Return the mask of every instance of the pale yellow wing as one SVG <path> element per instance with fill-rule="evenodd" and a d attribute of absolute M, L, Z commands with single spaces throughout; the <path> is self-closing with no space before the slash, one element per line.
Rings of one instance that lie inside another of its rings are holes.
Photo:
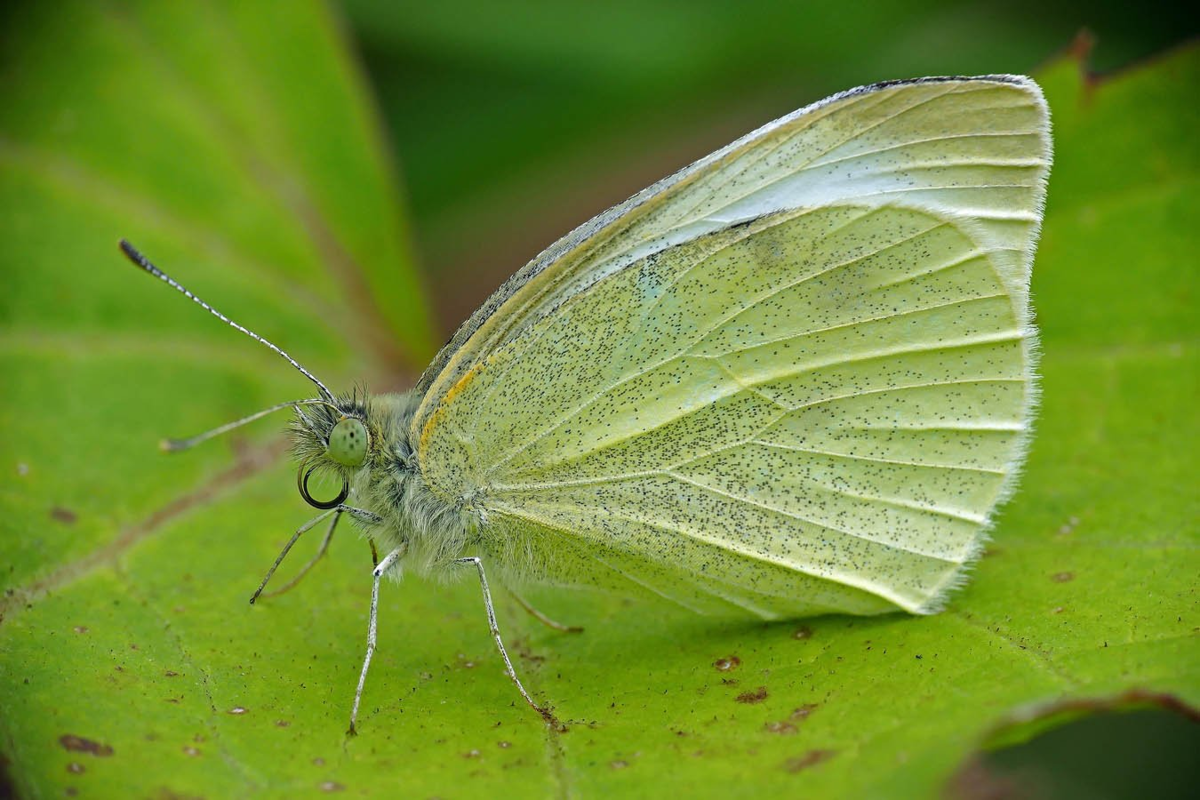
<path fill-rule="evenodd" d="M 690 169 L 570 247 L 503 295 L 430 384 L 414 429 L 422 475 L 435 494 L 478 515 L 483 549 L 514 572 L 566 583 L 632 583 L 702 611 L 739 610 L 769 617 L 831 611 L 934 610 L 976 551 L 991 514 L 1019 466 L 1034 392 L 1026 282 L 1048 156 L 1044 109 L 1029 83 L 985 80 L 917 83 L 851 93 L 776 124 Z"/>

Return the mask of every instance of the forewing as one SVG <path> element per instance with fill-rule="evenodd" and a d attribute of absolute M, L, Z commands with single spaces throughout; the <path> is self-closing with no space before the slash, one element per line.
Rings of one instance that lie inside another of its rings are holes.
<path fill-rule="evenodd" d="M 1050 153 L 1047 114 L 1039 88 L 1019 75 L 973 78 L 936 78 L 871 85 L 841 93 L 770 123 L 650 187 L 577 228 L 516 273 L 462 325 L 426 371 L 416 387 L 424 399 L 412 422 L 415 436 L 473 365 L 589 284 L 648 255 L 768 213 L 858 199 L 878 203 L 893 199 L 970 218 L 994 241 L 998 267 L 1009 291 L 1023 297 L 1036 235 Z"/>
<path fill-rule="evenodd" d="M 1009 290 L 1000 266 L 1003 251 L 970 221 L 912 206 L 843 204 L 769 215 L 650 255 L 572 297 L 475 365 L 428 422 L 420 448 L 423 473 L 434 491 L 478 509 L 488 521 L 484 545 L 516 568 L 525 560 L 549 580 L 589 582 L 581 561 L 566 575 L 558 553 L 592 554 L 597 574 L 612 572 L 701 610 L 727 604 L 768 617 L 823 611 L 932 610 L 978 549 L 980 536 L 1020 459 L 1033 389 L 1024 299 Z"/>

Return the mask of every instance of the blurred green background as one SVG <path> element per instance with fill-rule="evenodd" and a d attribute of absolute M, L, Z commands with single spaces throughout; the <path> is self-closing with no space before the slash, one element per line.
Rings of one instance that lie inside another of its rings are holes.
<path fill-rule="evenodd" d="M 1196 55 L 1178 57 L 1197 28 L 1183 4 L 1020 2 L 507 2 L 119 2 L 6 5 L 0 11 L 0 361 L 5 391 L 0 399 L 0 791 L 52 797 L 70 788 L 129 795 L 321 794 L 332 791 L 493 796 L 715 791 L 923 797 L 948 784 L 961 797 L 1186 795 L 1196 782 L 1197 728 L 1160 696 L 1115 702 L 1042 735 L 1041 702 L 1116 697 L 1131 687 L 1197 697 L 1194 470 L 1196 371 Z M 571 712 L 574 731 L 556 740 L 512 700 L 480 624 L 477 586 L 389 586 L 380 651 L 365 698 L 364 735 L 349 745 L 341 736 L 365 627 L 365 555 L 348 535 L 297 591 L 250 610 L 245 598 L 303 514 L 275 427 L 267 423 L 177 459 L 153 451 L 159 435 L 192 433 L 292 395 L 301 382 L 274 359 L 123 265 L 113 245 L 124 234 L 225 311 L 287 347 L 333 385 L 363 378 L 390 389 L 412 376 L 451 329 L 528 258 L 595 213 L 761 124 L 840 89 L 890 78 L 994 72 L 1036 73 L 1052 102 L 1058 149 L 1034 290 L 1043 334 L 1045 399 L 1024 487 L 1006 511 L 977 578 L 943 615 L 720 627 L 672 609 L 546 593 L 547 608 L 589 628 L 585 637 L 556 637 L 508 606 L 499 609 L 530 686 Z M 117 755 L 72 750 L 63 733 L 91 737 Z M 733 699 L 762 681 L 772 693 L 760 706 Z M 714 663 L 736 652 L 744 666 L 729 682 Z M 992 735 L 1007 748 L 962 765 Z M 1106 85 L 1079 71 L 1132 76 Z"/>
<path fill-rule="evenodd" d="M 1089 61 L 1098 72 L 1116 69 L 1169 48 L 1197 34 L 1196 15 L 1182 2 L 1124 2 L 885 0 L 863 3 L 829 0 L 802 2 L 683 0 L 622 0 L 597 4 L 546 1 L 401 3 L 347 0 L 342 5 L 399 157 L 422 264 L 430 279 L 442 329 L 452 330 L 508 275 L 551 242 L 592 215 L 757 126 L 822 97 L 853 86 L 921 75 L 1031 73 L 1084 35 L 1094 40 Z"/>

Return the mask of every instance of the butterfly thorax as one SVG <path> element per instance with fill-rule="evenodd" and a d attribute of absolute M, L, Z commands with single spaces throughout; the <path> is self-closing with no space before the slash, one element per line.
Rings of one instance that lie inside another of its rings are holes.
<path fill-rule="evenodd" d="M 421 398 L 414 393 L 372 395 L 357 390 L 326 405 L 298 407 L 291 429 L 293 439 L 292 452 L 301 466 L 301 473 L 327 474 L 350 488 L 344 504 L 367 511 L 381 518 L 379 523 L 362 525 L 380 552 L 389 552 L 404 543 L 409 548 L 404 563 L 422 573 L 438 572 L 437 568 L 461 554 L 475 527 L 470 512 L 433 494 L 423 479 L 411 434 L 411 423 Z M 355 419 L 364 426 L 368 444 L 361 464 L 347 465 L 334 458 L 339 423 Z"/>

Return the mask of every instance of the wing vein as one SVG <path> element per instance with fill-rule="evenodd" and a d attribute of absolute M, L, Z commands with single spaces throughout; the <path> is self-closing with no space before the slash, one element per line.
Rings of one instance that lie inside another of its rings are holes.
<path fill-rule="evenodd" d="M 913 235 L 852 259 L 828 266 L 824 269 L 760 294 L 741 306 L 734 312 L 726 315 L 711 325 L 697 331 L 692 341 L 686 349 L 627 375 L 601 389 L 584 399 L 552 425 L 546 428 L 520 446 L 509 450 L 505 456 L 494 463 L 485 474 L 485 478 L 493 474 L 501 467 L 557 430 L 612 391 L 680 358 L 689 356 L 689 350 L 720 326 L 747 310 L 781 292 L 838 269 L 846 267 L 949 224 L 942 222 Z M 503 374 L 493 381 L 496 387 L 502 383 Z M 877 211 L 873 210 L 854 221 L 859 221 Z M 545 335 L 548 326 L 538 334 L 538 339 Z M 481 402 L 479 408 L 486 408 L 489 402 Z M 723 251 L 734 243 L 730 243 L 718 253 Z"/>
<path fill-rule="evenodd" d="M 948 385 L 973 385 L 983 383 L 1026 383 L 1026 378 L 981 378 L 979 379 L 943 381 L 937 381 L 899 386 L 891 386 L 879 389 L 857 391 L 823 398 L 789 408 L 788 412 L 790 413 L 836 401 L 858 397 L 917 389 Z"/>
<path fill-rule="evenodd" d="M 895 312 L 880 316 L 868 317 L 821 328 L 808 329 L 771 339 L 767 339 L 713 355 L 685 354 L 693 357 L 718 359 L 759 347 L 782 342 L 800 339 L 819 334 L 855 327 L 862 324 L 900 318 L 996 298 L 1007 297 L 1003 292 L 986 295 L 980 295 L 937 304 L 902 312 Z M 948 269 L 955 265 L 934 268 L 930 274 L 944 269 Z"/>
<path fill-rule="evenodd" d="M 953 84 L 943 91 L 923 99 L 871 125 L 855 131 L 812 157 L 798 164 L 789 173 L 789 177 L 809 169 L 815 159 L 834 151 L 848 142 L 860 137 L 885 124 L 892 122 L 907 113 L 947 95 L 953 91 Z M 769 153 L 789 142 L 802 133 L 810 129 L 807 125 L 792 131 L 770 150 L 758 158 L 759 164 Z M 782 179 L 760 185 L 753 189 L 729 200 L 723 207 L 728 207 L 749 197 Z M 735 178 L 745 174 L 755 163 L 750 163 L 736 173 L 729 175 L 723 184 L 727 184 Z M 690 221 L 688 217 L 705 200 L 702 196 L 699 201 L 676 219 Z M 880 92 L 877 105 L 895 95 Z"/>
<path fill-rule="evenodd" d="M 979 132 L 941 136 L 910 140 L 880 148 L 862 151 L 833 159 L 825 160 L 818 159 L 811 163 L 809 167 L 822 167 L 870 156 L 884 154 L 892 151 L 911 147 L 917 145 L 956 140 L 982 138 L 1038 137 L 1039 133 L 1035 131 L 1006 131 L 1002 132 Z M 1044 160 L 1036 159 L 1033 165 L 1039 165 L 1044 164 Z"/>
<path fill-rule="evenodd" d="M 751 560 L 794 571 L 819 579 L 854 587 L 889 600 L 902 607 L 908 607 L 907 603 L 885 585 L 872 585 L 853 575 L 848 575 L 832 569 L 823 571 L 810 565 L 767 555 L 750 549 L 731 546 L 729 542 L 716 542 L 682 528 L 673 527 L 607 510 L 606 515 L 612 518 L 648 527 L 669 534 L 674 534 Z M 553 527 L 555 523 L 550 523 L 531 513 L 528 508 L 507 507 L 501 512 L 546 527 Z M 640 585 L 646 585 L 619 568 L 603 561 L 607 566 L 629 577 Z M 656 594 L 687 607 L 684 603 L 648 586 Z M 934 559 L 946 563 L 960 563 L 939 558 Z"/>
<path fill-rule="evenodd" d="M 702 490 L 725 498 L 734 503 L 741 503 L 775 513 L 800 523 L 808 524 L 818 528 L 906 553 L 949 563 L 963 563 L 959 560 L 951 559 L 916 550 L 894 543 L 874 538 L 832 526 L 767 503 L 753 500 L 747 497 L 737 495 L 719 488 L 690 479 L 673 471 L 665 472 L 667 476 L 696 487 Z M 857 495 L 834 488 L 829 489 L 847 496 L 858 497 Z M 885 498 L 862 497 L 869 501 L 881 500 L 888 502 Z"/>
<path fill-rule="evenodd" d="M 972 466 L 925 463 L 841 453 L 814 448 L 806 448 L 755 439 L 751 443 L 791 452 L 808 453 L 842 459 L 848 459 L 883 464 L 914 467 L 939 470 L 966 471 L 1001 476 L 1006 475 L 1005 471 Z"/>

